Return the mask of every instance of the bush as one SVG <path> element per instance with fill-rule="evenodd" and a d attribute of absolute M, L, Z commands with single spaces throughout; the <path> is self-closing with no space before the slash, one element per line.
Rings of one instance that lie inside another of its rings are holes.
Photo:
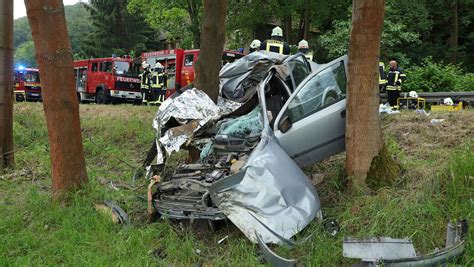
<path fill-rule="evenodd" d="M 428 57 L 423 60 L 421 65 L 412 67 L 406 70 L 407 80 L 403 86 L 403 91 L 433 92 L 458 91 L 473 91 L 474 74 L 470 73 L 464 74 L 460 68 L 456 65 L 433 62 L 432 58 Z"/>

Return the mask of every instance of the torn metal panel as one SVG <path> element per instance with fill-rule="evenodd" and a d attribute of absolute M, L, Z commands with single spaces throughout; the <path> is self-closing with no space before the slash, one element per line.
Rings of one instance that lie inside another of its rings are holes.
<path fill-rule="evenodd" d="M 378 238 L 368 238 L 364 239 L 350 238 L 344 238 L 343 245 L 343 256 L 349 258 L 359 258 L 373 260 L 390 260 L 414 257 L 416 257 L 416 253 L 412 241 L 407 238 L 403 239 L 394 239 L 387 237 L 380 237 Z"/>
<path fill-rule="evenodd" d="M 113 222 L 116 223 L 126 224 L 130 221 L 127 214 L 122 208 L 112 201 L 106 199 L 103 203 L 105 204 L 97 204 L 95 205 L 95 209 L 111 216 Z"/>
<path fill-rule="evenodd" d="M 250 156 L 242 171 L 222 179 L 211 185 L 210 192 L 212 200 L 225 215 L 254 243 L 258 241 L 255 233 L 259 233 L 264 243 L 284 244 L 289 239 L 303 229 L 313 220 L 320 209 L 320 202 L 316 190 L 303 172 L 282 149 L 275 138 L 265 134 L 260 142 Z"/>
<path fill-rule="evenodd" d="M 468 232 L 467 221 L 466 219 L 455 225 L 449 223 L 447 229 L 446 246 L 444 249 L 438 250 L 426 255 L 417 256 L 410 240 L 406 239 L 376 238 L 363 239 L 349 238 L 345 238 L 343 242 L 343 253 L 345 257 L 362 259 L 362 262 L 354 266 L 394 266 L 398 267 L 409 266 L 440 266 L 448 262 L 463 254 L 466 244 L 465 238 Z"/>
<path fill-rule="evenodd" d="M 222 95 L 229 99 L 239 102 L 245 102 L 255 93 L 257 85 L 266 75 L 269 68 L 275 64 L 283 62 L 288 56 L 281 55 L 277 53 L 262 51 L 249 54 L 234 62 L 226 65 L 220 70 L 220 90 Z"/>
<path fill-rule="evenodd" d="M 159 108 L 153 122 L 153 126 L 157 132 L 157 164 L 161 164 L 164 162 L 163 147 L 169 155 L 172 151 L 177 151 L 194 133 L 209 122 L 217 120 L 222 116 L 232 112 L 242 105 L 228 100 L 221 99 L 217 105 L 209 98 L 207 94 L 200 90 L 194 88 L 185 91 L 181 94 L 165 100 Z M 181 125 L 185 125 L 191 122 L 196 124 L 180 129 L 172 130 L 175 128 L 167 129 L 166 125 L 172 118 Z"/>
<path fill-rule="evenodd" d="M 198 120 L 192 120 L 192 121 L 184 125 L 172 128 L 165 132 L 165 134 L 158 140 L 163 146 L 169 156 L 173 151 L 178 151 L 182 145 L 192 137 L 194 132 L 200 127 Z"/>
<path fill-rule="evenodd" d="M 256 235 L 260 249 L 262 253 L 262 255 L 266 261 L 268 263 L 273 267 L 291 267 L 295 266 L 297 262 L 296 259 L 287 259 L 280 256 L 272 251 L 263 241 L 258 233 L 256 233 Z"/>

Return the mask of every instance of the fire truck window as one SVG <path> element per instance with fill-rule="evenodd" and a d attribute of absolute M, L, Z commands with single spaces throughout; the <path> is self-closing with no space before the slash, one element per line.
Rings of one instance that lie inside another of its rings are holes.
<path fill-rule="evenodd" d="M 40 82 L 39 72 L 38 74 L 38 72 L 28 71 L 25 75 L 25 81 L 28 82 Z"/>
<path fill-rule="evenodd" d="M 112 62 L 104 62 L 102 63 L 101 64 L 103 73 L 104 72 L 106 72 L 111 73 L 112 71 Z"/>
<path fill-rule="evenodd" d="M 185 66 L 193 66 L 194 54 L 189 54 L 185 56 L 184 65 Z"/>
<path fill-rule="evenodd" d="M 98 63 L 92 63 L 92 72 L 97 72 L 98 70 Z"/>

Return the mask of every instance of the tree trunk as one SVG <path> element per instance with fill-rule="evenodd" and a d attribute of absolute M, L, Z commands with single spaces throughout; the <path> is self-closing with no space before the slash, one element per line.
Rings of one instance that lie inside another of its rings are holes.
<path fill-rule="evenodd" d="M 0 164 L 0 171 L 7 167 L 14 167 L 13 140 L 13 1 L 1 1 L 0 4 L 0 153 L 1 157 Z"/>
<path fill-rule="evenodd" d="M 310 25 L 309 20 L 310 22 L 309 14 L 310 8 L 309 4 L 309 0 L 305 0 L 304 3 L 304 28 L 303 39 L 308 40 L 309 38 L 309 27 Z"/>
<path fill-rule="evenodd" d="M 197 2 L 201 0 L 188 0 L 187 3 L 187 10 L 190 17 L 191 23 L 191 31 L 193 35 L 193 47 L 197 49 L 200 48 L 200 41 L 201 35 L 199 17 L 199 2 Z"/>
<path fill-rule="evenodd" d="M 292 30 L 292 18 L 291 14 L 287 14 L 289 15 L 285 15 L 283 19 L 284 29 L 284 34 L 283 38 L 287 40 L 288 43 L 293 43 Z"/>
<path fill-rule="evenodd" d="M 346 174 L 351 177 L 352 185 L 357 188 L 367 188 L 368 172 L 372 165 L 378 169 L 392 166 L 393 160 L 384 148 L 378 110 L 379 105 L 378 86 L 378 64 L 380 53 L 382 27 L 384 18 L 384 1 L 376 0 L 353 0 L 352 28 L 350 39 L 348 70 L 348 88 L 346 134 Z M 371 173 L 385 173 L 375 171 Z M 381 177 L 369 177 L 376 179 Z"/>
<path fill-rule="evenodd" d="M 455 0 L 451 2 L 452 21 L 451 32 L 450 43 L 451 57 L 450 61 L 452 64 L 456 64 L 457 60 L 458 41 L 459 37 L 459 32 L 458 11 L 458 2 L 459 1 Z"/>
<path fill-rule="evenodd" d="M 219 87 L 219 73 L 221 66 L 223 49 L 225 40 L 225 22 L 227 7 L 227 0 L 216 1 L 208 0 L 203 0 L 204 10 L 201 39 L 201 45 L 199 57 L 196 66 L 196 77 L 194 83 L 195 87 L 206 92 L 211 99 L 215 102 L 217 102 Z"/>
<path fill-rule="evenodd" d="M 52 183 L 53 199 L 61 199 L 64 192 L 79 188 L 87 181 L 87 177 L 81 132 L 78 101 L 76 96 L 73 69 L 73 59 L 71 46 L 68 38 L 63 4 L 61 0 L 24 0 L 35 46 L 37 60 L 41 76 L 43 103 L 49 137 L 52 171 Z"/>

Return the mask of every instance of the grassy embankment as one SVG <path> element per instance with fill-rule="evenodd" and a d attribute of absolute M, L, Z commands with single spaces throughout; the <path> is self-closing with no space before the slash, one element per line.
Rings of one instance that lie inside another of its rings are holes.
<path fill-rule="evenodd" d="M 74 195 L 72 203 L 66 207 L 55 206 L 50 200 L 50 164 L 46 129 L 41 103 L 21 103 L 15 105 L 14 131 L 17 168 L 6 172 L 0 178 L 0 265 L 55 265 L 59 264 L 78 265 L 192 265 L 199 262 L 208 265 L 232 265 L 247 266 L 259 264 L 256 249 L 236 228 L 227 227 L 213 234 L 197 233 L 164 221 L 146 225 L 145 181 L 139 181 L 131 186 L 132 166 L 138 166 L 155 136 L 150 124 L 157 108 L 119 105 L 113 106 L 81 105 L 83 135 L 87 165 L 90 182 L 88 187 Z M 343 235 L 358 236 L 371 236 L 412 237 L 416 250 L 425 253 L 444 245 L 445 225 L 449 219 L 468 218 L 472 223 L 474 206 L 473 194 L 474 158 L 474 111 L 466 111 L 461 113 L 437 114 L 426 117 L 409 112 L 383 118 L 385 136 L 389 149 L 401 163 L 404 172 L 393 186 L 379 190 L 372 195 L 351 195 L 344 190 L 344 155 L 339 155 L 305 170 L 308 174 L 321 173 L 324 180 L 316 185 L 320 195 L 325 216 L 339 220 L 342 229 L 336 237 L 331 237 L 321 225 L 314 223 L 300 234 L 299 238 L 313 234 L 308 241 L 293 248 L 280 247 L 275 250 L 285 256 L 298 258 L 303 265 L 348 265 L 354 261 L 342 258 L 342 239 Z M 114 225 L 109 218 L 96 212 L 93 206 L 105 199 L 113 199 L 128 212 L 132 221 L 129 226 Z M 465 265 L 473 265 L 474 249 L 472 234 L 466 252 L 459 262 Z M 434 126 L 429 123 L 431 118 L 446 118 L 441 125 Z M 103 181 L 112 181 L 119 191 L 110 187 Z M 216 241 L 228 235 L 228 239 L 218 246 Z"/>

